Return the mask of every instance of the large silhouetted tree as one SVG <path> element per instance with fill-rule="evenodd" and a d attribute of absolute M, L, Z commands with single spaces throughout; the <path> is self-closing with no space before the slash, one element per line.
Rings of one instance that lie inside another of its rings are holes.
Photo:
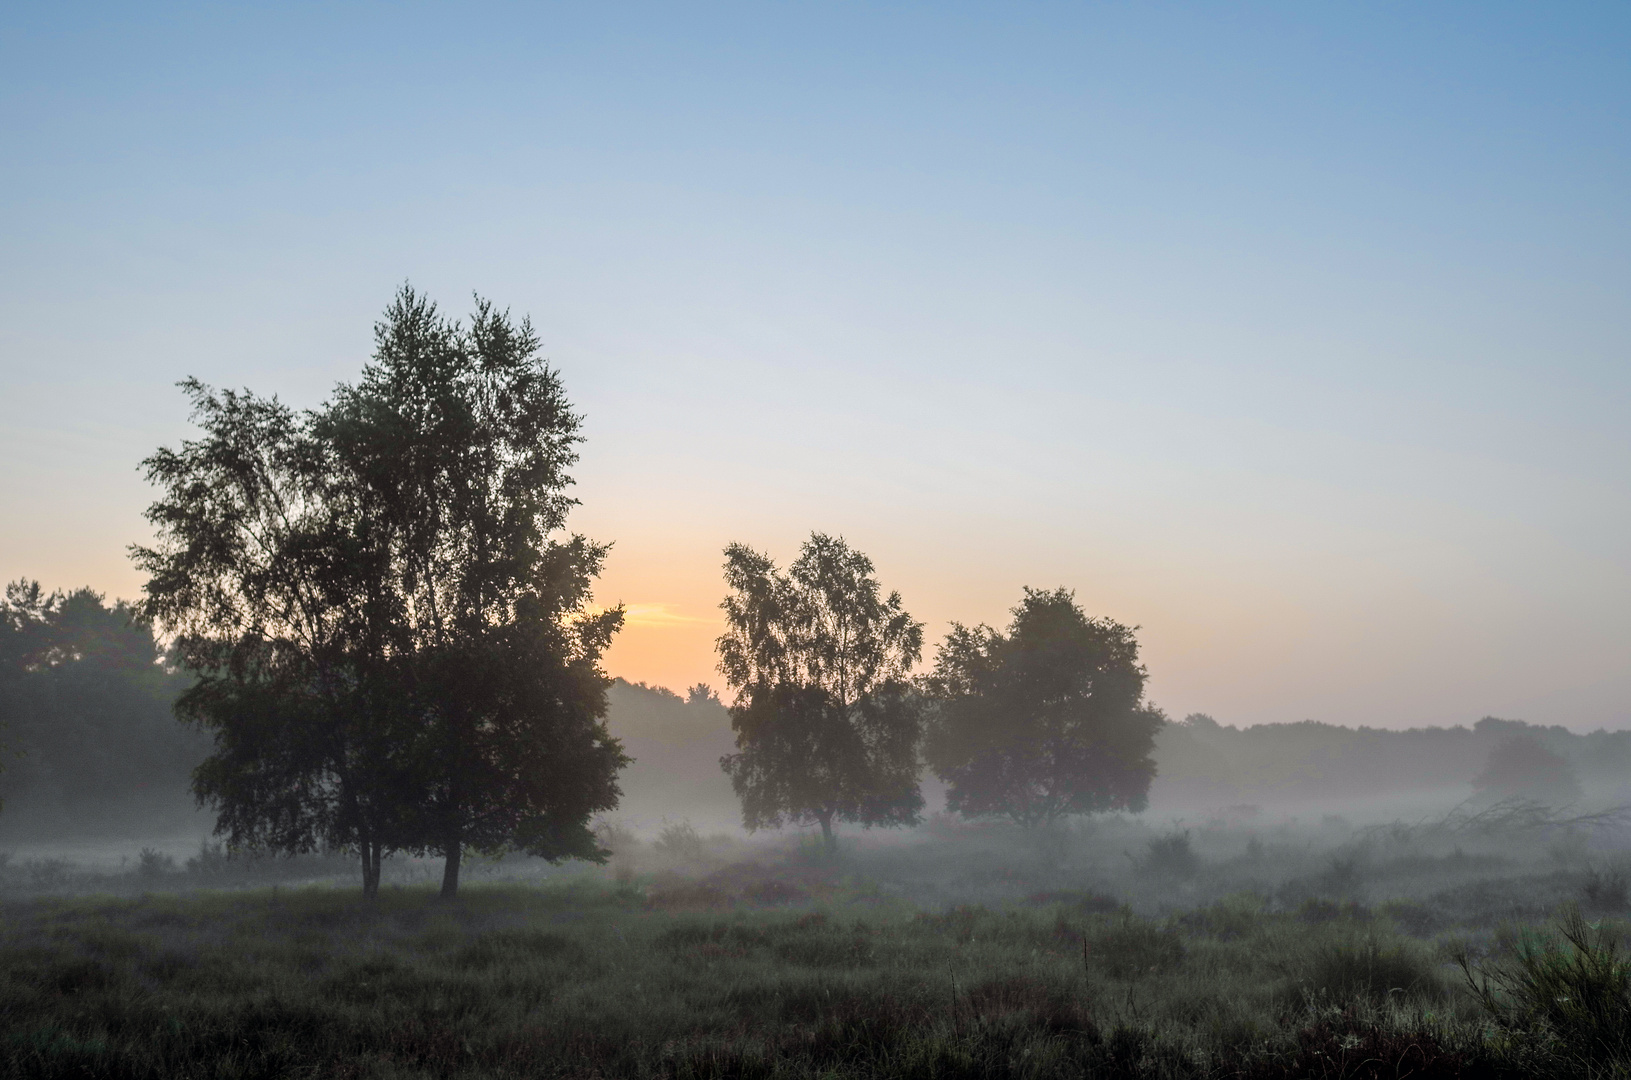
<path fill-rule="evenodd" d="M 937 705 L 926 743 L 926 757 L 937 775 L 948 783 L 948 808 L 967 816 L 1004 815 L 1025 826 L 1049 823 L 1063 816 L 1116 809 L 1142 810 L 1155 772 L 1152 742 L 1165 717 L 1142 699 L 1147 672 L 1139 663 L 1133 630 L 1111 620 L 1085 617 L 1070 592 L 1027 590 L 1006 634 L 983 625 L 969 628 L 956 623 L 938 653 L 936 668 L 925 685 Z"/>
<path fill-rule="evenodd" d="M 766 556 L 736 543 L 726 549 L 725 574 L 731 593 L 723 603 L 728 630 L 718 641 L 720 668 L 737 697 L 730 710 L 739 751 L 720 760 L 742 803 L 744 824 L 749 830 L 791 823 L 819 824 L 830 851 L 835 820 L 870 826 L 914 824 L 923 806 L 917 778 L 920 707 L 905 677 L 922 652 L 922 627 L 903 610 L 898 592 L 883 597 L 870 560 L 840 539 L 813 533 L 785 574 Z"/>
<path fill-rule="evenodd" d="M 313 416 L 247 392 L 216 392 L 190 379 L 183 384 L 202 435 L 174 449 L 162 448 L 144 462 L 148 478 L 163 490 L 146 515 L 157 531 L 157 544 L 132 551 L 138 566 L 149 572 L 142 612 L 174 632 L 178 658 L 199 677 L 177 703 L 177 713 L 213 736 L 215 750 L 194 773 L 194 793 L 218 812 L 217 830 L 233 847 L 296 852 L 322 847 L 355 850 L 362 858 L 365 894 L 374 895 L 380 857 L 391 844 L 391 803 L 384 793 L 395 765 L 389 739 L 375 729 L 383 717 L 362 707 L 378 673 L 378 657 L 367 656 L 370 629 L 364 580 L 380 572 L 331 450 L 312 434 Z"/>
<path fill-rule="evenodd" d="M 166 492 L 150 512 L 161 541 L 136 557 L 150 572 L 147 607 L 181 632 L 185 657 L 201 678 L 182 709 L 216 731 L 217 752 L 198 773 L 196 790 L 221 810 L 223 827 L 236 839 L 294 850 L 320 843 L 357 846 L 376 869 L 381 850 L 444 855 L 443 895 L 456 893 L 463 851 L 517 848 L 548 858 L 602 857 L 586 822 L 617 803 L 616 771 L 627 761 L 603 724 L 606 685 L 598 659 L 621 623 L 621 610 L 591 611 L 589 590 L 607 549 L 575 535 L 555 539 L 575 501 L 565 494 L 581 434 L 557 374 L 541 360 L 535 332 L 479 299 L 468 327 L 443 318 L 427 300 L 405 287 L 376 328 L 376 355 L 359 380 L 316 411 L 297 415 L 276 402 L 188 385 L 205 438 L 148 459 L 149 474 Z"/>

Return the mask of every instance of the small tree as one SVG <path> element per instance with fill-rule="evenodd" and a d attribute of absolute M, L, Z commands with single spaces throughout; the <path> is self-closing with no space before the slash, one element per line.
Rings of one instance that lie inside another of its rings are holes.
<path fill-rule="evenodd" d="M 1523 734 L 1507 739 L 1491 750 L 1483 770 L 1472 782 L 1480 797 L 1491 802 L 1506 799 L 1526 799 L 1555 806 L 1575 803 L 1581 798 L 1582 790 L 1574 768 L 1567 759 L 1549 749 L 1531 735 Z"/>
<path fill-rule="evenodd" d="M 920 708 L 905 677 L 921 655 L 922 627 L 903 610 L 898 592 L 883 598 L 870 560 L 840 539 L 813 533 L 785 574 L 766 556 L 737 543 L 726 549 L 725 576 L 732 593 L 723 603 L 728 631 L 717 641 L 721 670 L 737 697 L 730 709 L 739 751 L 720 760 L 742 802 L 744 824 L 750 831 L 789 823 L 820 825 L 826 848 L 833 849 L 835 820 L 870 826 L 915 824 L 923 804 L 917 778 Z"/>
<path fill-rule="evenodd" d="M 948 808 L 966 816 L 1004 815 L 1026 827 L 1050 823 L 1063 816 L 1119 809 L 1143 810 L 1154 771 L 1153 742 L 1164 716 L 1142 700 L 1147 671 L 1138 663 L 1134 630 L 1111 620 L 1085 617 L 1069 591 L 1027 590 L 1006 634 L 982 625 L 971 628 L 956 624 L 940 649 L 934 673 L 924 684 L 938 707 L 926 745 L 927 759 L 937 775 L 948 783 Z"/>

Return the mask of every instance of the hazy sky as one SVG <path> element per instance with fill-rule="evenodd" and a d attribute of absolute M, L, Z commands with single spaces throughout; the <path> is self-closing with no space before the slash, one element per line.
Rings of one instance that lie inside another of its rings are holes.
<path fill-rule="evenodd" d="M 1385 726 L 1470 722 L 1487 713 L 1584 728 L 1631 726 L 1631 7 L 1604 4 L 964 5 L 85 5 L 9 3 L 0 13 L 0 574 L 133 596 L 141 586 L 124 548 L 146 537 L 139 458 L 189 432 L 177 380 L 188 375 L 315 405 L 367 359 L 373 321 L 405 279 L 462 315 L 474 290 L 534 320 L 587 423 L 575 527 L 616 544 L 599 598 L 630 604 L 631 623 L 607 660 L 612 673 L 677 686 L 711 680 L 722 546 L 735 539 L 789 558 L 812 528 L 848 537 L 938 638 L 950 620 L 1002 622 L 1024 585 L 1073 587 L 1087 610 L 1139 625 L 1157 704 L 1234 723 L 1311 719 Z"/>

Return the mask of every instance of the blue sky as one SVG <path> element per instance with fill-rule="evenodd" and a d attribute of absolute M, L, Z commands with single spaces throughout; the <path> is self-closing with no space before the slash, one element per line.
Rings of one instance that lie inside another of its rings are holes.
<path fill-rule="evenodd" d="M 1157 703 L 1238 723 L 1301 718 L 1400 726 L 1508 715 L 1582 728 L 1631 726 L 1631 357 L 1630 9 L 1613 5 L 913 5 L 607 6 L 485 5 L 153 6 L 9 5 L 0 15 L 0 432 L 0 571 L 131 596 L 141 585 L 123 550 L 144 536 L 139 458 L 188 431 L 176 380 L 189 374 L 313 405 L 366 359 L 372 322 L 404 279 L 461 313 L 472 290 L 532 316 L 587 421 L 577 526 L 617 545 L 600 594 L 637 612 L 609 660 L 613 672 L 673 684 L 708 678 L 722 545 L 738 539 L 789 557 L 809 529 L 844 533 L 938 636 L 949 620 L 1000 622 L 1024 585 L 1074 587 L 1086 608 L 1140 625 Z"/>

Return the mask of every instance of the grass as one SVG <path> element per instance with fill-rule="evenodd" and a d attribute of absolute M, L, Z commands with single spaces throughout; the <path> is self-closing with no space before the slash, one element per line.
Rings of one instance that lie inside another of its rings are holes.
<path fill-rule="evenodd" d="M 1594 1071 L 1623 1073 L 1631 1057 L 1631 961 L 1621 951 L 1620 936 L 1613 927 L 1587 922 L 1576 907 L 1565 910 L 1554 931 L 1530 930 L 1519 933 L 1506 960 L 1477 971 L 1464 953 L 1459 959 L 1467 986 L 1507 1032 L 1544 1039 L 1556 1054 L 1573 1062 L 1583 1076 Z"/>
<path fill-rule="evenodd" d="M 910 840 L 849 842 L 839 852 L 701 836 L 681 822 L 647 841 L 607 826 L 616 858 L 604 871 L 513 859 L 474 864 L 462 898 L 443 904 L 432 895 L 439 865 L 399 859 L 378 904 L 360 903 L 353 864 L 334 858 L 240 859 L 207 844 L 184 862 L 152 851 L 100 872 L 46 859 L 0 865 L 0 1075 L 11 1077 L 534 1077 L 1359 1077 L 1610 1076 L 1631 1073 L 1631 974 L 1623 950 L 1625 839 L 1401 837 L 1329 821 L 1295 828 L 1158 825 L 1111 816 L 1041 835 L 941 819 Z"/>
<path fill-rule="evenodd" d="M 1243 896 L 1172 918 L 1148 919 L 1073 895 L 1049 902 L 927 911 L 853 887 L 801 905 L 665 905 L 642 889 L 581 882 L 561 886 L 473 886 L 456 903 L 439 903 L 427 889 L 390 888 L 370 907 L 349 892 L 318 888 L 161 896 L 17 900 L 0 909 L 0 1072 L 9 1077 L 540 1076 L 791 1077 L 1123 1076 L 1196 1077 L 1535 1075 L 1565 1061 L 1623 1062 L 1623 1046 L 1574 1054 L 1556 1021 L 1520 1013 L 1503 997 L 1505 1026 L 1490 1027 L 1484 996 L 1451 978 L 1450 958 L 1355 906 L 1314 921 Z M 1514 971 L 1548 954 L 1517 951 Z M 1543 1027 L 1546 1039 L 1513 1037 Z"/>

